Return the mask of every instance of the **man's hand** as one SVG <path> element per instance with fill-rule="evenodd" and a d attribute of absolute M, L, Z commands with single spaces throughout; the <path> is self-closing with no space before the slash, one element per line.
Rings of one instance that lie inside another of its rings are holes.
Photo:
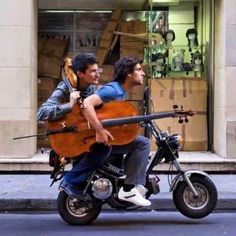
<path fill-rule="evenodd" d="M 79 91 L 75 91 L 71 93 L 70 96 L 70 106 L 73 107 L 77 102 L 77 101 L 80 96 L 80 92 Z"/>
<path fill-rule="evenodd" d="M 109 143 L 109 139 L 114 140 L 114 138 L 108 130 L 104 129 L 104 128 L 98 118 L 94 108 L 95 107 L 101 104 L 102 104 L 103 101 L 101 99 L 97 94 L 93 94 L 85 99 L 83 104 L 84 104 L 85 107 L 86 108 L 81 110 L 84 116 L 95 130 L 96 132 L 96 140 L 98 143 L 102 143 L 106 145 L 110 144 Z"/>
<path fill-rule="evenodd" d="M 102 143 L 106 145 L 110 144 L 109 143 L 109 139 L 114 140 L 114 138 L 109 131 L 103 128 L 98 128 L 100 129 L 96 129 L 96 140 L 98 143 Z"/>

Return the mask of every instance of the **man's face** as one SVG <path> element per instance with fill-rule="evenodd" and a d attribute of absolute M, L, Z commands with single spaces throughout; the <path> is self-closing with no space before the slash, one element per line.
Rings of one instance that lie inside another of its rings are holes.
<path fill-rule="evenodd" d="M 100 69 L 99 69 L 97 64 L 92 64 L 94 65 L 89 65 L 85 72 L 84 73 L 82 72 L 78 72 L 78 75 L 81 80 L 83 80 L 80 82 L 85 83 L 89 85 L 97 85 L 99 81 L 100 75 Z"/>
<path fill-rule="evenodd" d="M 142 85 L 144 81 L 144 78 L 145 74 L 140 64 L 137 64 L 134 69 L 133 73 L 129 74 L 130 81 L 133 86 L 140 85 Z"/>

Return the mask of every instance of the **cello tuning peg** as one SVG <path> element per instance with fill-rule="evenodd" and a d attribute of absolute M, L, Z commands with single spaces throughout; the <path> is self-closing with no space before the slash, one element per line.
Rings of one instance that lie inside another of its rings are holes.
<path fill-rule="evenodd" d="M 178 105 L 173 105 L 173 109 L 178 109 Z"/>
<path fill-rule="evenodd" d="M 181 104 L 181 109 L 183 112 L 183 106 Z"/>
<path fill-rule="evenodd" d="M 189 122 L 188 118 L 185 118 L 185 123 L 188 123 Z"/>
<path fill-rule="evenodd" d="M 66 122 L 62 122 L 61 124 L 62 128 L 66 128 Z"/>
<path fill-rule="evenodd" d="M 181 117 L 178 122 L 181 124 L 183 123 L 183 119 Z"/>

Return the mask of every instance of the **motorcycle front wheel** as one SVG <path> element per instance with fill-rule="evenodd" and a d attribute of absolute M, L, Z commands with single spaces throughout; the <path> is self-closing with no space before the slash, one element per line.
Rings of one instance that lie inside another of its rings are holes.
<path fill-rule="evenodd" d="M 195 196 L 185 181 L 180 181 L 176 187 L 173 193 L 173 200 L 176 207 L 181 213 L 187 217 L 191 218 L 196 219 L 202 218 L 210 214 L 214 209 L 216 205 L 217 201 L 217 190 L 214 184 L 207 176 L 201 175 L 197 175 L 191 174 L 190 180 L 198 194 L 198 196 Z"/>
<path fill-rule="evenodd" d="M 73 197 L 68 196 L 68 194 L 64 191 L 60 191 L 60 192 L 57 199 L 57 205 L 58 211 L 60 215 L 64 221 L 71 225 L 88 225 L 92 223 L 98 216 L 101 210 L 102 205 L 100 204 L 94 205 L 91 199 L 87 199 L 83 200 Z"/>

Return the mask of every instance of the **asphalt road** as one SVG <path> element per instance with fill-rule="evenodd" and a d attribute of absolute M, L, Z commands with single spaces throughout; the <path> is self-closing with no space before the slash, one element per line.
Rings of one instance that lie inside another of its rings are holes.
<path fill-rule="evenodd" d="M 76 236 L 123 236 L 127 235 L 144 236 L 200 236 L 234 236 L 236 231 L 236 213 L 214 213 L 203 219 L 197 220 L 188 219 L 177 212 L 153 212 L 142 212 L 116 213 L 101 213 L 96 221 L 92 224 L 88 226 L 70 226 L 63 221 L 57 213 L 46 214 L 44 213 L 39 214 L 35 213 L 23 213 L 15 214 L 4 213 L 0 214 L 0 235 L 9 236 L 55 236 L 65 235 Z"/>

